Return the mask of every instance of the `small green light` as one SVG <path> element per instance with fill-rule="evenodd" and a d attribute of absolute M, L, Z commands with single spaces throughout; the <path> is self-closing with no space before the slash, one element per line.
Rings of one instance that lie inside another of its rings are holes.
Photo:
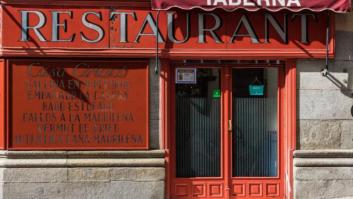
<path fill-rule="evenodd" d="M 220 98 L 221 97 L 221 93 L 220 89 L 215 89 L 213 92 L 213 96 L 212 94 L 213 98 Z"/>

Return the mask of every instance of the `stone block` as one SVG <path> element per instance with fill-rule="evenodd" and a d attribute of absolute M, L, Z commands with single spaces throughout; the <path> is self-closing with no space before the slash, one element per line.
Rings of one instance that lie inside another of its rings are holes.
<path fill-rule="evenodd" d="M 155 100 L 158 100 L 159 98 L 159 75 L 154 73 L 153 71 L 152 75 L 150 72 L 149 76 L 150 74 L 149 83 L 149 87 L 150 93 L 152 93 L 155 95 L 151 95 L 149 96 Z"/>
<path fill-rule="evenodd" d="M 3 169 L 3 182 L 17 183 L 49 183 L 66 182 L 67 180 L 67 169 L 65 168 L 44 168 L 46 169 L 40 168 L 7 168 Z"/>
<path fill-rule="evenodd" d="M 64 198 L 67 199 L 111 199 L 118 198 L 112 194 L 111 194 L 116 187 L 112 187 L 110 183 L 98 182 L 76 182 L 74 183 L 70 183 L 66 184 L 66 189 L 64 194 Z"/>
<path fill-rule="evenodd" d="M 149 72 L 149 86 L 151 90 L 159 90 L 159 76 L 160 78 L 159 74 L 156 74 L 155 71 L 155 61 L 154 59 L 150 61 Z"/>
<path fill-rule="evenodd" d="M 353 120 L 344 120 L 346 121 L 342 121 L 342 127 L 341 144 L 341 148 L 344 149 L 353 149 Z"/>
<path fill-rule="evenodd" d="M 68 184 L 65 193 L 65 199 L 76 199 L 80 198 L 89 199 L 164 199 L 164 182 L 160 181 L 154 182 L 142 182 L 120 181 L 116 181 L 111 183 L 93 183 L 89 182 Z"/>
<path fill-rule="evenodd" d="M 0 168 L 0 183 L 4 182 L 4 172 L 6 168 Z M 0 197 L 0 199 L 1 199 L 1 198 Z"/>
<path fill-rule="evenodd" d="M 150 119 L 158 119 L 160 118 L 159 113 L 159 89 L 152 89 L 150 92 L 149 96 L 150 101 L 149 102 L 149 107 Z"/>
<path fill-rule="evenodd" d="M 160 82 L 159 79 L 159 75 L 154 73 L 154 71 L 150 71 L 149 78 L 149 88 L 151 92 L 155 92 L 159 91 L 159 86 Z"/>
<path fill-rule="evenodd" d="M 0 183 L 0 199 L 4 199 L 4 195 L 3 188 L 4 184 L 2 183 Z"/>
<path fill-rule="evenodd" d="M 110 168 L 69 168 L 68 171 L 68 181 L 71 182 L 79 182 L 86 181 L 93 182 L 98 181 L 109 182 L 110 180 Z"/>
<path fill-rule="evenodd" d="M 353 14 L 351 11 L 350 13 L 338 14 L 335 15 L 336 31 L 349 31 L 353 32 L 353 22 L 352 24 L 353 18 Z"/>
<path fill-rule="evenodd" d="M 298 113 L 299 119 L 316 119 L 320 120 L 339 119 L 345 119 L 352 120 L 353 118 L 351 111 L 353 104 L 353 98 L 346 96 L 337 90 L 299 90 L 298 108 Z"/>
<path fill-rule="evenodd" d="M 353 18 L 353 14 L 351 11 L 350 13 L 338 14 L 335 15 L 336 29 L 338 31 L 349 31 L 353 32 L 353 26 L 352 22 Z"/>
<path fill-rule="evenodd" d="M 304 59 L 302 60 L 298 60 L 297 63 L 297 73 L 300 72 L 311 72 L 320 71 L 324 68 L 325 64 L 325 60 L 321 59 L 317 60 L 313 59 Z M 343 73 L 349 69 L 353 67 L 352 66 L 353 61 L 351 60 L 334 60 L 330 59 L 329 62 L 329 71 L 335 73 Z"/>
<path fill-rule="evenodd" d="M 63 199 L 66 187 L 67 186 L 63 183 L 4 183 L 3 186 L 3 198 L 6 199 Z"/>
<path fill-rule="evenodd" d="M 295 167 L 294 170 L 295 176 L 295 180 L 302 181 L 308 181 L 339 180 L 353 180 L 353 168 L 351 167 Z"/>
<path fill-rule="evenodd" d="M 150 85 L 150 97 L 152 101 L 154 101 L 158 102 L 159 100 L 159 93 L 160 95 L 159 90 L 159 83 L 158 81 L 158 85 Z"/>
<path fill-rule="evenodd" d="M 330 62 L 329 69 L 330 75 L 326 77 L 322 76 L 321 71 L 324 67 L 326 61 L 310 61 L 307 60 L 303 61 L 297 61 L 297 89 L 306 89 L 337 90 L 346 89 L 347 85 L 346 81 L 348 78 L 348 69 L 353 66 L 353 62 L 349 61 L 335 62 Z"/>
<path fill-rule="evenodd" d="M 340 148 L 341 143 L 341 139 L 342 127 L 340 121 L 332 120 L 299 120 L 299 129 L 300 149 L 335 149 Z"/>
<path fill-rule="evenodd" d="M 163 168 L 145 168 L 139 167 L 141 168 L 112 168 L 111 171 L 111 181 L 131 181 L 138 182 L 157 181 L 164 181 L 165 179 L 165 169 Z"/>
<path fill-rule="evenodd" d="M 150 103 L 150 119 L 159 119 L 159 92 L 160 90 L 159 85 L 160 83 L 159 78 L 160 78 L 159 74 L 156 74 L 154 70 L 155 70 L 155 59 L 150 59 L 149 78 L 149 88 L 150 92 L 149 96 L 150 100 L 149 105 Z"/>
<path fill-rule="evenodd" d="M 335 45 L 336 47 L 335 60 L 353 60 L 353 45 L 351 45 L 353 42 L 353 32 L 349 31 L 336 31 L 336 34 L 335 39 L 336 37 Z"/>
<path fill-rule="evenodd" d="M 338 198 L 353 197 L 353 180 L 326 180 L 300 181 L 296 180 L 294 183 L 294 189 L 295 199 L 329 199 Z"/>
<path fill-rule="evenodd" d="M 164 182 L 162 181 L 150 182 L 141 182 L 121 181 L 117 181 L 112 183 L 113 188 L 115 189 L 111 189 L 111 196 L 115 196 L 112 198 L 125 199 L 157 199 L 164 199 Z"/>
<path fill-rule="evenodd" d="M 149 119 L 157 120 L 160 119 L 160 115 L 158 114 L 160 114 L 159 107 L 159 101 L 157 100 L 150 100 L 149 105 Z"/>
<path fill-rule="evenodd" d="M 159 128 L 159 124 L 160 120 L 150 119 L 149 133 L 150 143 L 150 149 L 158 149 L 160 148 L 159 144 L 160 136 L 159 132 L 160 132 Z"/>

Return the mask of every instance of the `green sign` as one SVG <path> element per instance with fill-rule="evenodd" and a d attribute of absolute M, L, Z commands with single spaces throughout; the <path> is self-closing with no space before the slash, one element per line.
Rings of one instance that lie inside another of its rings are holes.
<path fill-rule="evenodd" d="M 264 94 L 264 85 L 249 85 L 249 90 L 250 96 L 263 96 Z"/>
<path fill-rule="evenodd" d="M 215 89 L 213 92 L 213 96 L 212 94 L 213 98 L 220 98 L 221 97 L 221 93 L 220 89 Z"/>

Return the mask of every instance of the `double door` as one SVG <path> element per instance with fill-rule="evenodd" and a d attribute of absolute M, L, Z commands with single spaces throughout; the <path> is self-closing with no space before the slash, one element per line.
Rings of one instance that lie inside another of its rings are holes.
<path fill-rule="evenodd" d="M 219 67 L 188 67 L 174 67 L 174 78 L 172 90 L 172 124 L 171 143 L 170 192 L 171 198 L 280 198 L 284 198 L 284 188 L 283 155 L 281 146 L 280 95 L 280 83 L 281 67 L 250 67 L 236 68 L 227 66 Z"/>

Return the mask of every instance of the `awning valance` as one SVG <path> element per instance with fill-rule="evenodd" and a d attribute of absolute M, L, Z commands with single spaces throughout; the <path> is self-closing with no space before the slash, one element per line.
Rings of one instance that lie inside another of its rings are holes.
<path fill-rule="evenodd" d="M 219 8 L 229 11 L 232 11 L 238 9 L 244 9 L 248 11 L 256 11 L 260 9 L 265 9 L 271 11 L 277 11 L 285 9 L 290 11 L 297 12 L 304 10 L 309 10 L 317 12 L 328 10 L 339 13 L 348 12 L 351 10 L 351 0 L 152 0 L 152 8 L 158 10 L 167 10 L 173 8 L 180 8 L 185 10 L 189 10 L 194 8 L 198 8 L 209 11 Z"/>

